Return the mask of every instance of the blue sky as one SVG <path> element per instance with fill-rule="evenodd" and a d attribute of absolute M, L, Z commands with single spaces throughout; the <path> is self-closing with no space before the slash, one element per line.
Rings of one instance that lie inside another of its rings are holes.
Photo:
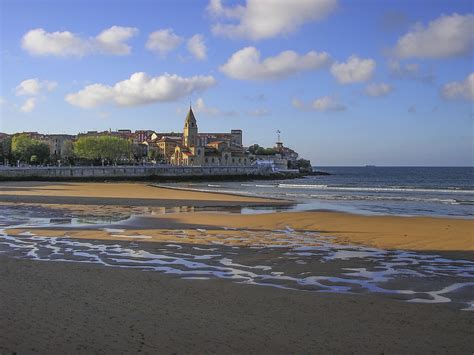
<path fill-rule="evenodd" d="M 200 131 L 228 131 L 235 128 L 244 129 L 244 144 L 274 145 L 276 130 L 280 130 L 285 144 L 295 149 L 315 165 L 473 165 L 473 105 L 474 95 L 473 54 L 473 7 L 470 1 L 295 0 L 201 1 L 1 1 L 1 111 L 0 132 L 38 131 L 44 133 L 76 133 L 80 131 L 130 128 L 181 132 L 187 107 L 192 100 Z"/>

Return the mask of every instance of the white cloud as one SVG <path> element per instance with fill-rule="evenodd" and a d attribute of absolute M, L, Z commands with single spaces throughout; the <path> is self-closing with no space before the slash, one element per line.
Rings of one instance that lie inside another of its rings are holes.
<path fill-rule="evenodd" d="M 348 108 L 346 106 L 336 100 L 334 96 L 326 96 L 317 98 L 308 104 L 304 102 L 297 98 L 292 99 L 292 105 L 296 108 L 303 111 L 310 111 L 331 112 L 344 111 Z"/>
<path fill-rule="evenodd" d="M 269 115 L 272 112 L 268 109 L 264 108 L 256 108 L 258 109 L 251 110 L 247 112 L 248 115 L 256 117 L 261 117 Z"/>
<path fill-rule="evenodd" d="M 388 95 L 389 93 L 393 91 L 393 86 L 389 84 L 385 83 L 371 83 L 367 85 L 365 89 L 365 93 L 369 96 L 375 97 L 379 97 Z"/>
<path fill-rule="evenodd" d="M 462 99 L 472 101 L 474 101 L 474 73 L 470 73 L 463 81 L 456 81 L 445 84 L 442 88 L 441 93 L 444 98 L 449 99 Z"/>
<path fill-rule="evenodd" d="M 150 77 L 146 74 L 142 72 L 138 72 L 131 75 L 130 78 L 119 82 L 112 86 L 101 84 L 95 84 L 89 85 L 78 92 L 67 95 L 65 99 L 69 104 L 85 108 L 90 108 L 110 103 L 120 106 L 134 106 L 157 102 L 168 102 L 173 101 L 195 92 L 203 91 L 216 84 L 216 80 L 211 76 L 205 76 L 181 77 L 177 75 L 165 74 L 155 77 Z"/>
<path fill-rule="evenodd" d="M 254 47 L 246 47 L 234 53 L 224 65 L 220 66 L 220 71 L 232 78 L 242 80 L 256 80 L 277 79 L 286 77 L 299 72 L 317 69 L 328 65 L 330 61 L 330 56 L 325 52 L 318 53 L 313 50 L 304 55 L 300 55 L 293 51 L 284 51 L 276 56 L 267 58 L 262 61 L 260 59 L 260 52 Z"/>
<path fill-rule="evenodd" d="M 130 46 L 125 43 L 126 41 L 137 34 L 138 30 L 135 28 L 128 27 L 112 26 L 112 27 L 100 33 L 95 39 L 96 45 L 99 52 L 107 54 L 120 55 L 125 55 L 130 54 L 131 50 Z"/>
<path fill-rule="evenodd" d="M 57 82 L 45 80 L 40 80 L 35 78 L 22 81 L 15 89 L 15 94 L 18 96 L 30 96 L 24 102 L 20 109 L 21 111 L 26 113 L 31 112 L 35 109 L 37 102 L 37 97 L 46 92 L 50 92 L 54 90 L 57 86 Z"/>
<path fill-rule="evenodd" d="M 314 100 L 311 105 L 313 109 L 320 111 L 342 111 L 346 110 L 346 106 L 338 102 L 331 96 L 326 96 Z"/>
<path fill-rule="evenodd" d="M 426 28 L 419 23 L 415 25 L 413 29 L 398 40 L 393 52 L 397 57 L 402 58 L 416 57 L 417 58 L 442 58 L 462 55 L 470 52 L 473 44 L 473 38 L 472 33 L 474 26 L 474 15 L 470 14 L 464 15 L 460 15 L 455 13 L 450 16 L 444 15 L 430 22 Z"/>
<path fill-rule="evenodd" d="M 333 75 L 338 81 L 339 83 L 344 84 L 363 82 L 370 80 L 372 76 L 376 66 L 375 60 L 371 59 L 361 59 L 356 55 L 351 55 L 346 62 L 338 63 L 340 62 L 333 63 L 330 70 Z"/>
<path fill-rule="evenodd" d="M 434 74 L 430 72 L 422 72 L 418 63 L 410 63 L 402 64 L 396 60 L 391 60 L 388 62 L 388 66 L 391 76 L 398 79 L 404 79 L 415 80 L 426 84 L 430 84 L 434 82 L 435 78 Z"/>
<path fill-rule="evenodd" d="M 70 56 L 76 56 L 81 57 L 86 55 L 98 53 L 116 55 L 126 55 L 131 52 L 131 48 L 125 42 L 139 32 L 136 28 L 128 27 L 113 26 L 97 35 L 99 36 L 88 38 L 82 38 L 76 34 L 68 31 L 58 32 L 47 32 L 41 28 L 34 29 L 27 32 L 22 39 L 22 48 L 32 55 L 44 56 L 49 55 L 65 57 Z"/>
<path fill-rule="evenodd" d="M 246 38 L 254 40 L 269 38 L 294 32 L 306 23 L 321 20 L 325 18 L 337 8 L 337 0 L 294 0 L 290 1 L 274 0 L 247 0 L 245 6 L 241 5 L 237 5 L 233 7 L 225 7 L 220 0 L 211 0 L 207 8 L 208 12 L 216 18 L 225 18 L 231 21 L 231 23 L 224 23 L 218 22 L 212 28 L 212 32 L 216 35 L 234 38 Z"/>
<path fill-rule="evenodd" d="M 57 87 L 57 82 L 44 80 L 42 81 L 36 78 L 32 79 L 28 79 L 21 82 L 15 89 L 15 94 L 18 96 L 34 96 L 38 95 L 43 91 L 47 91 L 49 92 L 53 90 Z"/>
<path fill-rule="evenodd" d="M 36 98 L 34 97 L 30 97 L 32 98 L 28 98 L 20 108 L 21 111 L 25 113 L 28 113 L 34 110 L 36 105 Z"/>
<path fill-rule="evenodd" d="M 206 59 L 207 55 L 207 50 L 203 35 L 197 34 L 193 36 L 187 41 L 187 47 L 189 52 L 196 58 L 200 60 L 202 60 Z"/>
<path fill-rule="evenodd" d="M 193 105 L 193 112 L 198 113 L 210 116 L 235 116 L 239 114 L 236 111 L 232 110 L 222 110 L 216 107 L 214 107 L 208 106 L 202 98 L 198 98 L 194 104 Z M 187 108 L 186 111 L 187 113 Z"/>
<path fill-rule="evenodd" d="M 150 34 L 146 43 L 146 48 L 157 53 L 161 55 L 165 55 L 171 51 L 175 49 L 183 42 L 183 38 L 175 34 L 172 29 L 168 28 L 169 29 L 164 29 L 155 31 Z"/>

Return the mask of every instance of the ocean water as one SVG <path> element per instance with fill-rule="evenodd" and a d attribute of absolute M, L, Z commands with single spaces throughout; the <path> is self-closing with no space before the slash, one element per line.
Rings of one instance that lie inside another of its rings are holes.
<path fill-rule="evenodd" d="M 419 215 L 470 218 L 474 217 L 474 167 L 315 167 L 316 170 L 328 172 L 330 176 L 312 176 L 288 180 L 265 180 L 242 182 L 207 182 L 166 184 L 199 190 L 219 192 L 227 192 L 266 197 L 270 197 L 294 200 L 296 204 L 293 209 L 302 210 L 324 209 L 366 214 L 402 215 L 411 216 Z"/>

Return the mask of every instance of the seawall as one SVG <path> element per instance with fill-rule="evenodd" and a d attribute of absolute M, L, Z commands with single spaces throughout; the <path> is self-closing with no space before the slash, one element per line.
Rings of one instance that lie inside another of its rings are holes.
<path fill-rule="evenodd" d="M 100 166 L 80 166 L 78 167 L 38 167 L 16 168 L 0 168 L 0 181 L 16 181 L 20 180 L 33 181 L 43 180 L 50 181 L 92 181 L 115 180 L 157 180 L 161 181 L 192 180 L 223 180 L 284 178 L 300 176 L 297 172 L 273 172 L 271 168 L 267 167 L 235 167 L 231 166 L 209 167 L 185 166 L 108 166 L 104 167 Z"/>

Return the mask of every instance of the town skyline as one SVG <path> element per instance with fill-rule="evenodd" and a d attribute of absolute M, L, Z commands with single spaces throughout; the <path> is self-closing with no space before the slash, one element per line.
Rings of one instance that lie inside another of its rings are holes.
<path fill-rule="evenodd" d="M 472 101 L 474 97 L 474 76 L 471 65 L 473 44 L 472 29 L 474 18 L 470 1 L 443 2 L 439 1 L 393 2 L 382 5 L 374 1 L 361 9 L 347 1 L 311 0 L 293 3 L 277 2 L 266 9 L 271 15 L 265 24 L 253 23 L 253 11 L 257 11 L 252 0 L 237 2 L 212 0 L 191 2 L 183 1 L 179 12 L 174 2 L 124 2 L 112 8 L 107 1 L 62 3 L 58 2 L 2 1 L 2 70 L 0 131 L 10 134 L 25 131 L 35 131 L 47 134 L 125 129 L 180 132 L 190 100 L 202 131 L 221 132 L 242 128 L 246 147 L 255 143 L 270 147 L 276 142 L 276 131 L 281 130 L 283 142 L 317 165 L 364 165 L 473 166 L 472 133 Z M 356 25 L 362 17 L 365 26 Z M 22 11 L 26 3 L 29 11 Z"/>

